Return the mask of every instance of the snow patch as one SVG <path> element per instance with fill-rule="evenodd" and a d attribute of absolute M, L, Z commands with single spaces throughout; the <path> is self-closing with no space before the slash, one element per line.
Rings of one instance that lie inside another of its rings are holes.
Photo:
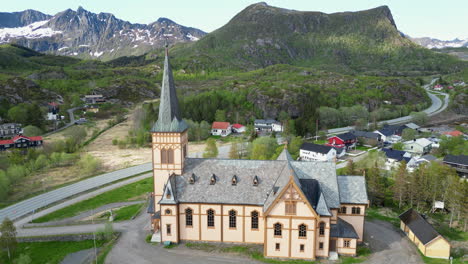
<path fill-rule="evenodd" d="M 194 36 L 189 33 L 185 36 L 191 40 L 189 41 L 198 41 L 199 39 L 199 38 Z"/>
<path fill-rule="evenodd" d="M 11 28 L 4 28 L 0 29 L 0 43 L 4 42 L 8 42 L 12 38 L 17 38 L 22 37 L 30 39 L 33 39 L 45 37 L 50 37 L 57 34 L 61 34 L 61 31 L 55 31 L 47 27 L 43 27 L 49 20 L 43 21 L 38 21 L 23 27 Z"/>
<path fill-rule="evenodd" d="M 134 45 L 133 48 L 137 48 L 138 46 L 139 45 Z"/>
<path fill-rule="evenodd" d="M 90 47 L 90 45 L 89 45 L 81 44 L 83 45 L 79 45 L 79 47 Z"/>
<path fill-rule="evenodd" d="M 68 47 L 64 46 L 66 47 L 62 47 L 57 50 L 60 51 L 70 48 Z"/>
<path fill-rule="evenodd" d="M 93 53 L 93 56 L 95 57 L 99 57 L 105 52 L 100 51 L 102 52 L 99 52 L 97 51 Z"/>

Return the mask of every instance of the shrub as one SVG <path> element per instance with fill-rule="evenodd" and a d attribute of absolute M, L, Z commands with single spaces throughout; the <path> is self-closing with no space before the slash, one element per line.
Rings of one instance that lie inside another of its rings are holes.
<path fill-rule="evenodd" d="M 84 174 L 89 175 L 90 175 L 98 171 L 99 170 L 101 165 L 99 160 L 95 158 L 91 155 L 90 154 L 86 154 L 80 159 L 79 163 L 78 163 Z"/>

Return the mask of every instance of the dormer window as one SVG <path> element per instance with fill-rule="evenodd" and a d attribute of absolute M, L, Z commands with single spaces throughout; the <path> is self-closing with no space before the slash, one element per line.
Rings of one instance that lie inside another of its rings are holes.
<path fill-rule="evenodd" d="M 259 182 L 259 180 L 257 176 L 256 175 L 253 179 L 253 184 L 254 186 L 258 186 Z"/>
<path fill-rule="evenodd" d="M 189 182 L 190 184 L 194 184 L 195 182 L 195 175 L 193 172 L 192 174 L 189 178 Z"/>
<path fill-rule="evenodd" d="M 216 176 L 213 174 L 210 179 L 210 185 L 214 185 L 216 182 Z"/>
<path fill-rule="evenodd" d="M 231 181 L 232 185 L 235 185 L 233 186 L 237 185 L 238 180 L 236 175 L 235 174 L 232 178 L 232 183 Z"/>
<path fill-rule="evenodd" d="M 171 199 L 171 191 L 169 190 L 167 190 L 166 195 L 166 199 Z"/>

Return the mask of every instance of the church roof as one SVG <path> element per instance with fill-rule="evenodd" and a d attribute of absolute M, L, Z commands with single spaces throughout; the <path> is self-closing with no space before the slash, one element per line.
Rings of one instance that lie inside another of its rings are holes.
<path fill-rule="evenodd" d="M 368 204 L 368 199 L 365 180 L 365 176 L 337 176 L 340 196 L 340 202 L 347 204 Z"/>
<path fill-rule="evenodd" d="M 182 120 L 179 109 L 178 101 L 172 72 L 169 60 L 168 49 L 166 46 L 166 51 L 161 92 L 160 99 L 159 112 L 159 116 L 157 121 L 154 125 L 151 131 L 154 132 L 182 132 L 188 129 L 188 126 L 184 120 Z"/>
<path fill-rule="evenodd" d="M 340 218 L 338 218 L 336 224 L 331 224 L 330 237 L 341 238 L 353 238 L 358 239 L 359 237 L 356 232 L 354 228 L 351 224 Z"/>

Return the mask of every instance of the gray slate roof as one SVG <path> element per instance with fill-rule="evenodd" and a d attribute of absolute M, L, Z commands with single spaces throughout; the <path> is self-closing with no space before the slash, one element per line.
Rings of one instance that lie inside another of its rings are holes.
<path fill-rule="evenodd" d="M 184 120 L 182 120 L 179 109 L 175 86 L 172 71 L 170 66 L 168 52 L 166 46 L 166 54 L 164 64 L 164 68 L 162 84 L 160 99 L 159 114 L 158 120 L 154 125 L 151 131 L 154 132 L 182 132 L 188 129 L 188 126 Z"/>
<path fill-rule="evenodd" d="M 293 161 L 294 160 L 287 149 L 283 149 L 283 150 L 278 157 L 277 160 L 289 161 Z"/>
<path fill-rule="evenodd" d="M 337 224 L 331 224 L 330 237 L 343 238 L 353 238 L 358 239 L 359 237 L 356 232 L 353 226 L 347 222 L 340 218 L 337 219 Z"/>
<path fill-rule="evenodd" d="M 418 212 L 410 208 L 399 216 L 400 220 L 404 222 L 414 234 L 424 245 L 431 241 L 435 238 L 439 236 L 439 233 L 435 230 L 433 226 L 426 221 Z"/>
<path fill-rule="evenodd" d="M 349 132 L 353 134 L 357 137 L 359 137 L 370 138 L 377 139 L 381 137 L 381 135 L 377 133 L 364 131 L 351 131 Z"/>
<path fill-rule="evenodd" d="M 348 204 L 368 204 L 368 197 L 366 188 L 365 177 L 363 176 L 337 176 L 339 190 L 340 196 L 340 202 Z"/>

